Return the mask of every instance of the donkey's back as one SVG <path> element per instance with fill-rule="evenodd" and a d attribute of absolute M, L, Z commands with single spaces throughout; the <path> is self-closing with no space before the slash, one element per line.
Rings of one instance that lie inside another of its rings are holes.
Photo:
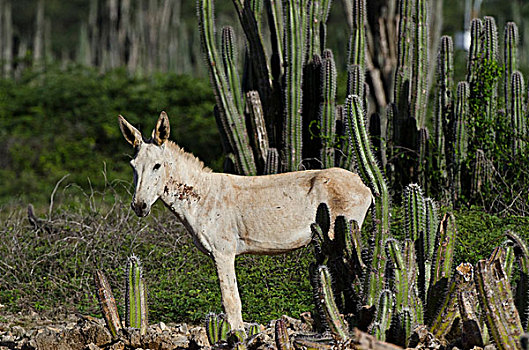
<path fill-rule="evenodd" d="M 309 243 L 311 239 L 310 225 L 315 219 L 317 208 L 320 203 L 327 203 L 333 221 L 339 214 L 357 221 L 361 226 L 372 199 L 371 191 L 362 182 L 358 175 L 339 168 L 303 171 L 264 176 L 247 177 L 222 174 L 211 174 L 219 180 L 219 188 L 222 193 L 219 210 L 223 210 L 222 215 L 228 220 L 221 226 L 226 226 L 238 236 L 237 253 L 272 254 L 293 250 Z"/>

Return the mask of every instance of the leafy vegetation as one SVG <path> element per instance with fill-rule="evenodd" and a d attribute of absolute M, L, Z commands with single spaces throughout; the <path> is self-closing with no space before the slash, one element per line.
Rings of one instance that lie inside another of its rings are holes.
<path fill-rule="evenodd" d="M 67 181 L 85 188 L 102 189 L 107 182 L 132 178 L 127 162 L 131 152 L 119 131 L 117 120 L 118 114 L 123 114 L 145 134 L 150 135 L 151 119 L 165 109 L 172 121 L 172 138 L 216 169 L 220 155 L 219 139 L 212 113 L 213 97 L 206 83 L 202 80 L 174 74 L 157 74 L 147 78 L 132 77 L 121 69 L 102 74 L 93 69 L 72 66 L 63 71 L 57 67 L 43 72 L 37 71 L 27 72 L 20 81 L 0 80 L 0 192 L 0 204 L 18 200 L 22 202 L 44 202 L 58 180 L 66 174 L 71 174 Z"/>

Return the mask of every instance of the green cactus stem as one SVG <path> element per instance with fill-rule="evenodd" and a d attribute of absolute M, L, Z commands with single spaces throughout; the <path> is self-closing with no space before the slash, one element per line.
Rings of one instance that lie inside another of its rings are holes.
<path fill-rule="evenodd" d="M 415 21 L 412 73 L 412 80 L 410 96 L 410 103 L 412 110 L 413 116 L 417 121 L 417 127 L 421 128 L 425 126 L 427 113 L 428 93 L 428 82 L 429 42 L 430 42 L 428 26 L 428 11 L 429 1 L 425 0 L 416 0 L 414 17 Z"/>
<path fill-rule="evenodd" d="M 227 79 L 228 87 L 239 115 L 242 115 L 244 111 L 244 106 L 241 91 L 242 93 L 239 77 L 237 70 L 237 64 L 236 60 L 237 56 L 237 49 L 235 39 L 235 34 L 233 29 L 230 25 L 222 28 L 221 39 L 221 55 L 225 74 Z"/>
<path fill-rule="evenodd" d="M 512 143 L 512 151 L 514 157 L 524 155 L 526 146 L 524 140 L 527 132 L 526 119 L 526 113 L 524 106 L 524 80 L 522 74 L 516 70 L 511 77 L 511 99 L 510 104 L 512 128 L 514 132 Z"/>
<path fill-rule="evenodd" d="M 145 334 L 148 324 L 148 314 L 146 298 L 146 289 L 143 280 L 141 263 L 138 257 L 133 255 L 128 259 L 127 268 L 126 293 L 126 308 L 125 327 L 140 328 L 140 334 Z"/>
<path fill-rule="evenodd" d="M 441 307 L 434 319 L 431 325 L 430 330 L 434 336 L 440 339 L 446 337 L 453 325 L 455 321 L 459 316 L 458 298 L 458 294 L 470 290 L 473 286 L 473 268 L 471 264 L 463 263 L 456 268 L 456 272 L 453 276 Z"/>
<path fill-rule="evenodd" d="M 445 172 L 445 141 L 452 142 L 452 135 L 447 131 L 451 129 L 449 125 L 453 118 L 453 81 L 454 69 L 453 62 L 454 52 L 452 38 L 449 36 L 442 36 L 440 43 L 437 62 L 437 81 L 438 87 L 436 112 L 434 116 L 434 142 L 436 149 L 436 168 L 442 172 Z"/>
<path fill-rule="evenodd" d="M 110 286 L 107 280 L 105 275 L 101 271 L 97 270 L 95 273 L 94 278 L 97 290 L 97 294 L 100 305 L 101 310 L 106 323 L 109 330 L 113 338 L 117 338 L 119 332 L 122 327 L 122 324 L 119 315 L 114 297 Z"/>
<path fill-rule="evenodd" d="M 231 327 L 227 320 L 226 315 L 222 314 L 209 313 L 206 317 L 206 332 L 208 340 L 211 346 L 221 341 L 226 341 L 228 338 L 228 334 L 231 330 Z"/>
<path fill-rule="evenodd" d="M 394 97 L 393 101 L 396 103 L 398 114 L 407 113 L 407 107 L 409 102 L 412 70 L 414 33 L 415 25 L 413 20 L 414 8 L 414 1 L 409 1 L 400 1 L 399 15 L 398 52 L 394 86 Z"/>
<path fill-rule="evenodd" d="M 276 148 L 268 148 L 266 159 L 265 168 L 264 174 L 277 174 L 279 171 L 279 154 Z"/>
<path fill-rule="evenodd" d="M 403 195 L 406 237 L 410 239 L 414 242 L 418 240 L 422 232 L 424 232 L 426 223 L 425 214 L 425 205 L 424 198 L 421 187 L 417 184 L 409 184 L 404 190 Z"/>
<path fill-rule="evenodd" d="M 504 97 L 505 101 L 511 101 L 512 98 L 511 93 L 511 79 L 512 75 L 517 69 L 517 58 L 519 37 L 517 25 L 513 22 L 507 22 L 505 26 L 504 39 L 504 58 L 505 62 L 504 67 Z M 507 112 L 510 114 L 510 111 Z"/>
<path fill-rule="evenodd" d="M 364 112 L 360 98 L 355 95 L 348 97 L 346 101 L 345 114 L 347 122 L 346 127 L 355 157 L 358 172 L 363 180 L 370 188 L 374 197 L 375 206 L 374 215 L 375 230 L 371 255 L 371 265 L 366 281 L 366 287 L 365 304 L 371 306 L 376 304 L 378 296 L 383 289 L 384 281 L 384 268 L 386 259 L 383 246 L 386 239 L 389 235 L 389 221 L 390 217 L 389 212 L 389 192 L 381 170 L 376 161 L 370 146 L 365 124 Z"/>
<path fill-rule="evenodd" d="M 378 302 L 376 311 L 375 320 L 371 326 L 371 329 L 370 333 L 374 335 L 377 340 L 386 341 L 387 333 L 390 328 L 392 323 L 394 304 L 394 299 L 392 291 L 388 289 L 386 289 L 381 292 Z"/>
<path fill-rule="evenodd" d="M 425 198 L 424 202 L 425 206 L 425 229 L 423 237 L 421 237 L 423 255 L 421 259 L 417 259 L 425 262 L 423 264 L 419 263 L 419 272 L 422 268 L 421 265 L 424 265 L 424 275 L 419 274 L 419 293 L 424 303 L 426 303 L 426 298 L 430 284 L 432 266 L 432 262 L 434 257 L 436 236 L 439 223 L 439 219 L 437 210 L 437 206 L 434 200 L 430 198 Z"/>
<path fill-rule="evenodd" d="M 488 329 L 498 349 L 517 349 L 519 346 L 518 339 L 523 334 L 523 330 L 519 315 L 513 300 L 510 284 L 503 270 L 501 259 L 487 260 L 481 260 L 477 263 L 475 271 L 475 282 L 479 300 L 482 308 Z"/>
<path fill-rule="evenodd" d="M 335 163 L 334 146 L 335 146 L 336 124 L 335 104 L 336 94 L 336 81 L 337 77 L 335 64 L 331 51 L 326 50 L 326 55 L 322 62 L 321 73 L 321 99 L 319 111 L 319 121 L 321 141 L 322 142 L 320 158 L 322 163 L 322 168 L 327 168 L 334 167 Z"/>
<path fill-rule="evenodd" d="M 485 154 L 485 152 L 481 149 L 477 149 L 476 151 L 471 177 L 471 196 L 474 198 L 478 197 L 484 186 L 489 182 L 490 174 L 490 166 Z"/>
<path fill-rule="evenodd" d="M 295 171 L 299 169 L 302 159 L 302 131 L 301 112 L 302 90 L 301 88 L 303 80 L 302 76 L 305 53 L 306 27 L 307 15 L 306 11 L 307 5 L 307 0 L 301 0 L 297 1 L 290 1 L 284 2 L 285 28 L 296 28 L 296 30 L 286 30 L 284 34 L 285 70 L 284 107 L 285 105 L 283 136 L 284 152 L 283 157 L 283 171 Z"/>
<path fill-rule="evenodd" d="M 436 238 L 436 246 L 428 291 L 425 315 L 426 322 L 431 324 L 440 307 L 441 307 L 448 288 L 448 283 L 452 274 L 452 268 L 457 232 L 455 219 L 451 213 L 446 213 L 441 221 L 439 225 L 438 232 Z"/>
<path fill-rule="evenodd" d="M 332 282 L 329 270 L 326 266 L 323 265 L 318 267 L 317 273 L 319 284 L 318 292 L 322 309 L 324 313 L 324 318 L 331 332 L 336 339 L 343 340 L 348 339 L 348 329 L 341 316 L 336 305 L 332 288 Z"/>
<path fill-rule="evenodd" d="M 469 104 L 468 100 L 470 95 L 468 83 L 464 81 L 458 83 L 457 90 L 456 105 L 454 113 L 454 138 L 453 149 L 454 155 L 452 177 L 452 181 L 454 200 L 460 197 L 462 188 L 461 182 L 464 163 L 467 157 L 467 133 L 466 126 L 469 122 Z"/>
<path fill-rule="evenodd" d="M 257 172 L 254 157 L 249 142 L 245 123 L 244 116 L 240 114 L 231 91 L 230 90 L 230 82 L 227 80 L 226 75 L 222 68 L 222 62 L 215 44 L 214 13 L 212 0 L 200 0 L 198 3 L 198 15 L 202 46 L 205 54 L 205 59 L 209 69 L 211 83 L 214 89 L 221 123 L 223 130 L 222 134 L 226 136 L 228 143 L 233 151 L 235 156 L 235 166 L 240 173 L 247 175 L 255 175 Z M 226 50 L 227 54 L 231 50 Z M 237 94 L 242 93 L 238 90 Z M 228 62 L 225 58 L 224 62 Z"/>
<path fill-rule="evenodd" d="M 483 25 L 482 19 L 476 18 L 471 21 L 471 28 L 470 32 L 471 36 L 471 42 L 468 55 L 467 80 L 470 84 L 474 84 L 477 79 L 478 64 L 481 54 L 481 36 Z"/>

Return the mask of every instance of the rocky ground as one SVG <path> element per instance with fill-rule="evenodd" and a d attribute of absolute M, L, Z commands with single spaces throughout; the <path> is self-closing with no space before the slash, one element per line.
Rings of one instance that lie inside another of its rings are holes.
<path fill-rule="evenodd" d="M 140 335 L 139 329 L 127 329 L 120 331 L 119 337 L 113 339 L 103 320 L 87 316 L 71 314 L 66 315 L 59 321 L 50 319 L 37 314 L 29 315 L 0 315 L 0 350 L 118 350 L 141 349 L 163 350 L 176 349 L 211 349 L 204 327 L 184 324 L 165 324 L 161 322 L 150 326 L 144 335 Z M 369 335 L 355 329 L 350 340 L 342 343 L 336 348 L 351 349 L 396 350 L 401 348 L 393 345 L 376 341 Z M 456 350 L 452 346 L 446 347 L 429 333 L 425 326 L 418 326 L 412 336 L 415 349 L 435 349 L 442 350 L 447 349 Z M 275 320 L 266 326 L 262 326 L 260 334 L 247 343 L 247 349 L 275 349 L 274 334 L 274 328 Z M 298 320 L 284 316 L 283 320 L 291 339 L 297 335 L 310 333 L 310 325 L 306 321 Z M 226 344 L 214 348 L 229 349 Z M 493 345 L 484 348 L 488 350 L 496 349 Z M 476 347 L 472 350 L 481 350 Z"/>
<path fill-rule="evenodd" d="M 52 320 L 37 314 L 30 315 L 12 315 L 0 317 L 0 350 L 31 350 L 35 349 L 44 350 L 99 350 L 152 349 L 156 350 L 181 349 L 195 349 L 210 348 L 205 328 L 201 326 L 193 326 L 185 324 L 166 324 L 162 322 L 150 326 L 144 335 L 140 335 L 139 329 L 126 329 L 121 332 L 118 339 L 113 339 L 105 324 L 104 320 L 92 317 L 72 314 L 64 317 L 64 321 Z M 274 326 L 272 322 L 268 327 L 262 327 L 262 332 L 255 343 L 257 348 L 269 348 L 274 347 Z M 286 323 L 290 334 L 303 332 L 308 330 L 308 326 L 301 321 L 285 317 Z"/>

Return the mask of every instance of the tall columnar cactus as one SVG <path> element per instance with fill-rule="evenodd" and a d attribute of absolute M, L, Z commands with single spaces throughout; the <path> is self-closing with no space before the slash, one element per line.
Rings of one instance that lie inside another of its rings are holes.
<path fill-rule="evenodd" d="M 364 99 L 365 91 L 364 87 L 366 66 L 366 12 L 366 0 L 353 0 L 352 16 L 352 24 L 348 54 L 348 78 L 347 95 L 356 95 Z"/>
<path fill-rule="evenodd" d="M 462 181 L 462 173 L 464 170 L 464 164 L 467 157 L 467 132 L 466 128 L 469 123 L 469 87 L 468 83 L 463 81 L 458 84 L 455 104 L 453 130 L 454 130 L 453 145 L 453 158 L 452 177 L 453 195 L 457 198 L 460 196 L 462 188 L 461 179 Z"/>
<path fill-rule="evenodd" d="M 375 208 L 374 214 L 375 230 L 374 237 L 371 243 L 371 268 L 366 279 L 366 296 L 365 304 L 371 306 L 376 304 L 378 296 L 383 289 L 384 277 L 384 268 L 386 259 L 384 255 L 383 245 L 389 234 L 390 224 L 389 206 L 390 200 L 388 189 L 382 172 L 374 156 L 370 146 L 365 124 L 364 112 L 360 97 L 353 95 L 349 95 L 346 101 L 345 108 L 345 113 L 347 120 L 346 125 L 354 152 L 357 169 L 364 182 L 369 186 L 374 196 Z"/>
<path fill-rule="evenodd" d="M 437 82 L 438 86 L 437 95 L 437 103 L 436 112 L 434 116 L 434 144 L 436 148 L 436 153 L 435 166 L 437 171 L 445 172 L 445 142 L 450 145 L 452 141 L 452 137 L 451 133 L 447 132 L 451 128 L 451 124 L 453 120 L 453 77 L 454 71 L 453 60 L 454 52 L 452 38 L 449 36 L 443 36 L 440 42 L 437 63 Z M 445 140 L 445 135 L 449 139 Z"/>
<path fill-rule="evenodd" d="M 504 99 L 506 102 L 512 100 L 511 91 L 511 79 L 512 75 L 517 69 L 517 64 L 518 44 L 519 38 L 518 29 L 517 25 L 513 22 L 509 22 L 505 24 L 504 39 L 504 75 Z M 507 105 L 508 113 L 510 110 L 511 106 Z"/>
<path fill-rule="evenodd" d="M 527 130 L 526 111 L 524 107 L 524 80 L 521 72 L 515 71 L 511 77 L 511 98 L 510 103 L 511 119 L 511 123 L 513 131 L 512 144 L 512 150 L 513 156 L 523 156 L 526 152 L 526 143 L 524 140 Z"/>
<path fill-rule="evenodd" d="M 126 296 L 126 310 L 125 323 L 126 327 L 139 328 L 141 335 L 145 333 L 148 326 L 148 320 L 146 298 L 146 289 L 143 281 L 141 264 L 139 258 L 133 255 L 129 259 L 127 265 Z"/>
<path fill-rule="evenodd" d="M 428 1 L 424 0 L 415 0 L 414 20 L 415 24 L 412 72 L 412 83 L 410 95 L 413 116 L 417 121 L 417 127 L 421 128 L 425 126 L 427 110 L 428 96 L 428 81 L 429 43 L 428 12 Z"/>
<path fill-rule="evenodd" d="M 236 161 L 235 165 L 240 173 L 248 175 L 255 175 L 257 171 L 253 154 L 249 141 L 244 117 L 239 111 L 234 94 L 240 94 L 242 91 L 231 91 L 235 88 L 232 81 L 237 70 L 232 68 L 233 61 L 226 57 L 222 61 L 215 44 L 214 12 L 212 0 L 203 0 L 198 2 L 198 14 L 202 45 L 205 53 L 205 57 L 209 70 L 211 82 L 214 89 L 219 111 L 220 123 L 227 138 L 227 143 L 230 147 Z M 225 45 L 229 45 L 230 39 L 229 31 L 228 29 L 223 37 Z M 228 74 L 223 68 L 223 61 L 225 66 L 229 66 L 231 73 L 230 79 L 227 78 Z M 233 54 L 233 50 L 225 49 L 222 53 L 229 54 Z"/>
<path fill-rule="evenodd" d="M 481 56 L 481 38 L 482 34 L 483 24 L 482 20 L 478 18 L 472 19 L 470 32 L 471 36 L 470 46 L 468 54 L 467 65 L 467 80 L 470 84 L 474 84 L 478 78 L 477 76 L 478 62 Z"/>
<path fill-rule="evenodd" d="M 284 143 L 283 156 L 284 161 L 282 165 L 284 171 L 294 171 L 300 169 L 302 158 L 302 132 L 301 113 L 302 89 L 301 89 L 303 78 L 302 73 L 306 47 L 307 13 L 306 15 L 307 0 L 284 1 L 285 28 L 296 28 L 296 30 L 287 30 L 284 32 L 285 68 L 284 109 L 283 145 Z"/>
<path fill-rule="evenodd" d="M 399 16 L 399 34 L 397 64 L 394 87 L 394 97 L 393 101 L 396 103 L 399 114 L 403 113 L 407 113 L 407 107 L 409 103 L 409 92 L 411 84 L 413 53 L 414 31 L 415 25 L 413 20 L 415 1 L 403 0 L 405 1 L 400 1 Z"/>
<path fill-rule="evenodd" d="M 335 104 L 336 92 L 336 69 L 333 57 L 331 51 L 326 51 L 326 58 L 323 59 L 321 70 L 321 82 L 322 86 L 321 91 L 321 99 L 319 115 L 320 133 L 322 143 L 321 150 L 321 159 L 323 168 L 329 168 L 334 166 L 335 162 L 335 157 L 334 153 L 336 129 L 336 108 Z"/>

